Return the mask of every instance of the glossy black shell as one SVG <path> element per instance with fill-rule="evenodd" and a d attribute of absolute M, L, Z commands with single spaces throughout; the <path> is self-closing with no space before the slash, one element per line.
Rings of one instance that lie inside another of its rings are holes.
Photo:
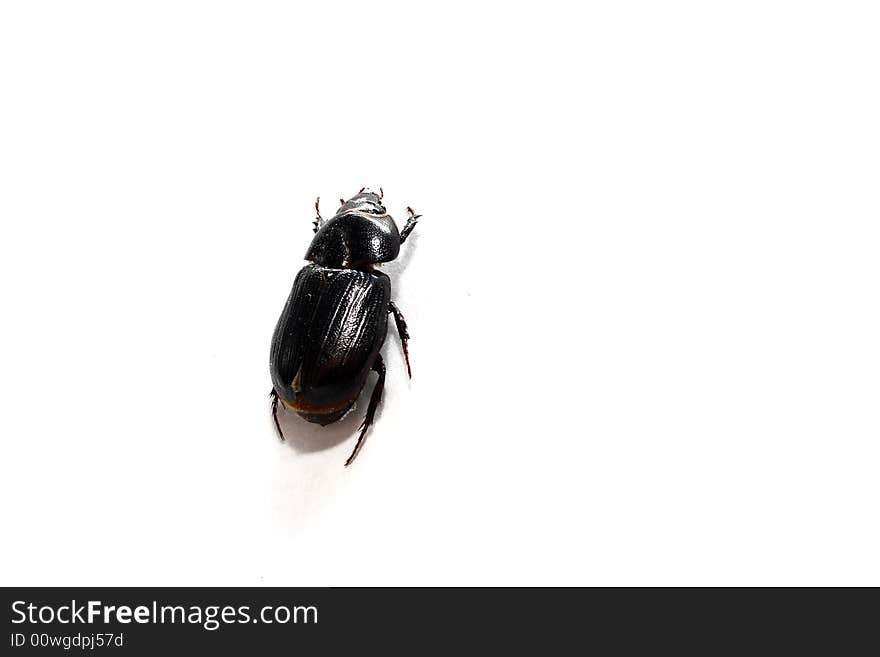
<path fill-rule="evenodd" d="M 305 259 L 324 266 L 341 268 L 345 267 L 358 268 L 395 259 L 400 252 L 400 237 L 397 226 L 382 204 L 379 196 L 369 191 L 356 195 L 342 205 L 336 215 L 324 222 L 314 238 L 306 254 Z"/>
<path fill-rule="evenodd" d="M 350 409 L 361 390 L 386 336 L 391 287 L 390 280 L 384 273 L 310 264 L 300 270 L 275 330 L 270 353 L 270 368 L 274 389 L 285 404 L 309 421 L 326 424 L 336 421 Z"/>

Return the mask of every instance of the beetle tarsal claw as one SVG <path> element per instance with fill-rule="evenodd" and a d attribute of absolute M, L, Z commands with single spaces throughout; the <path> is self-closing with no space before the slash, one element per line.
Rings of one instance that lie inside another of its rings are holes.
<path fill-rule="evenodd" d="M 402 341 L 402 346 L 405 358 L 407 368 L 408 378 L 412 380 L 412 376 L 408 350 L 408 346 L 406 341 Z"/>

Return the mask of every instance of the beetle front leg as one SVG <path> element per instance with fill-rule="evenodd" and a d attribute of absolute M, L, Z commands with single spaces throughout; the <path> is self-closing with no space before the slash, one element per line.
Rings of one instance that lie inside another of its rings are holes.
<path fill-rule="evenodd" d="M 360 427 L 361 431 L 358 440 L 352 453 L 344 465 L 347 466 L 352 462 L 358 453 L 361 447 L 368 429 L 372 425 L 377 407 L 381 400 L 384 384 L 386 369 L 381 354 L 377 354 L 371 370 L 378 372 L 379 377 L 371 394 L 369 405 L 364 419 Z"/>
<path fill-rule="evenodd" d="M 400 234 L 400 243 L 403 244 L 418 222 L 418 219 L 423 215 L 416 214 L 411 207 L 407 207 L 407 211 L 409 215 L 406 223 Z"/>
<path fill-rule="evenodd" d="M 324 220 L 320 214 L 319 207 L 320 197 L 317 197 L 315 203 L 316 217 L 313 223 L 313 232 L 317 233 L 319 229 L 323 224 Z"/>
<path fill-rule="evenodd" d="M 389 312 L 393 314 L 398 333 L 401 341 L 406 363 L 409 378 L 412 379 L 410 363 L 408 352 L 408 340 L 410 337 L 405 319 L 402 313 L 394 302 L 389 302 Z"/>

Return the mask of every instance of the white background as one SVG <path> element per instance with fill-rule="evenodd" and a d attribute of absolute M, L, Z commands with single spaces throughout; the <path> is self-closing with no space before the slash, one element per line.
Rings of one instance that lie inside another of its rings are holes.
<path fill-rule="evenodd" d="M 877 6 L 868 2 L 470 3 L 6 2 L 0 10 L 0 279 L 2 287 L 0 503 L 2 507 L 1 582 L 6 585 L 717 584 L 879 584 L 880 216 L 880 44 Z M 287 416 L 288 445 L 276 440 L 268 411 L 270 337 L 310 238 L 314 196 L 322 195 L 325 213 L 363 186 L 384 186 L 387 206 L 401 224 L 409 203 L 425 216 L 399 261 L 386 267 L 410 325 L 414 379 L 408 383 L 393 326 L 385 348 L 388 375 L 384 405 L 357 462 L 343 469 L 364 405 L 340 425 L 323 429 Z"/>

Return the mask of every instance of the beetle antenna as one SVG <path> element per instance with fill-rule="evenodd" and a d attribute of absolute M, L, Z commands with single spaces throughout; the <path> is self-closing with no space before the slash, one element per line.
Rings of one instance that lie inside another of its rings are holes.
<path fill-rule="evenodd" d="M 345 204 L 345 200 L 342 198 L 340 198 L 340 204 L 343 205 Z"/>
<path fill-rule="evenodd" d="M 382 200 L 384 196 L 384 192 L 382 187 L 378 188 L 380 189 L 379 199 Z"/>

